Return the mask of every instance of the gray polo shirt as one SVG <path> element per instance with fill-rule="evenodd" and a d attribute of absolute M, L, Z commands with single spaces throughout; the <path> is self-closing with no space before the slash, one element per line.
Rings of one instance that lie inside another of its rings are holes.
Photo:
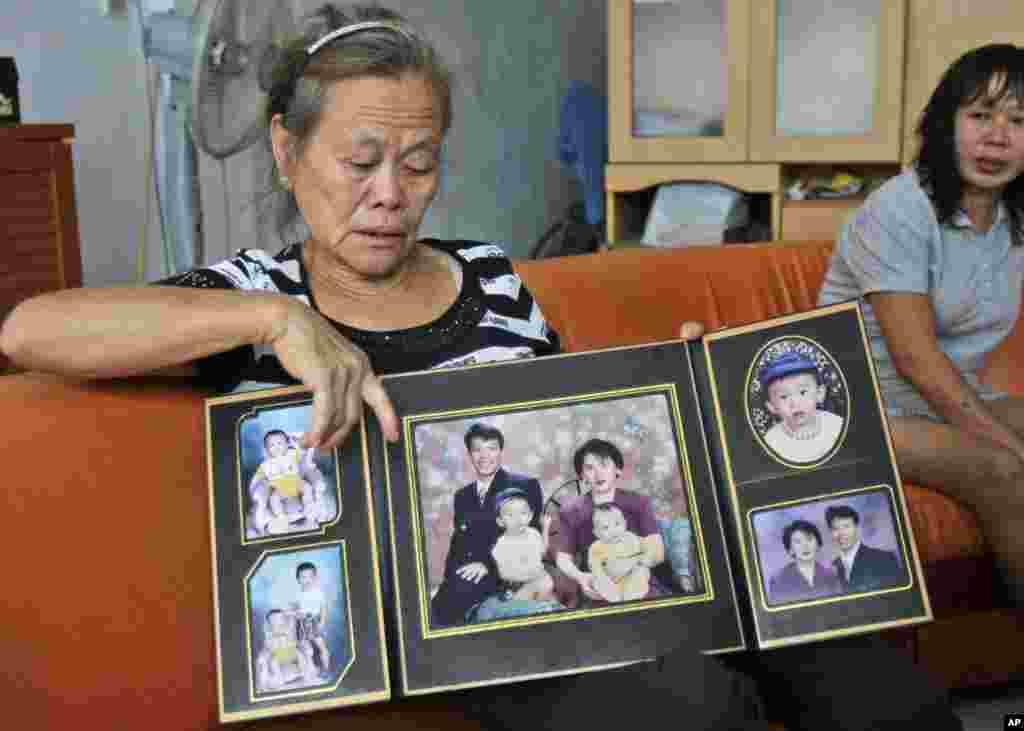
<path fill-rule="evenodd" d="M 1001 203 L 989 232 L 979 233 L 962 211 L 948 224 L 939 225 L 932 204 L 910 168 L 877 189 L 842 228 L 817 302 L 822 305 L 853 299 L 875 292 L 902 292 L 927 294 L 933 306 L 939 347 L 985 399 L 998 396 L 979 384 L 975 375 L 985 355 L 1009 334 L 1015 324 L 1021 303 L 1021 289 L 1024 276 L 1024 247 L 1011 247 L 1009 216 Z M 897 374 L 871 307 L 863 302 L 865 325 L 876 362 L 882 396 L 890 415 L 926 415 L 936 418 L 914 387 Z"/>

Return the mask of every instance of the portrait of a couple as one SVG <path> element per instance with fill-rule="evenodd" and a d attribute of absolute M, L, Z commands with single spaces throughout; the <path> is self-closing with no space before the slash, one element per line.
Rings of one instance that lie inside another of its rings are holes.
<path fill-rule="evenodd" d="M 800 517 L 792 518 L 792 513 L 786 511 L 785 523 L 780 523 L 781 514 L 762 513 L 755 517 L 755 533 L 760 544 L 768 605 L 778 605 L 840 595 L 857 594 L 899 586 L 907 581 L 906 567 L 897 550 L 892 550 L 890 545 L 871 545 L 864 532 L 864 505 L 858 510 L 853 499 L 816 505 L 801 511 Z M 888 544 L 893 533 L 887 510 L 871 510 L 870 515 L 875 533 Z M 780 568 L 773 568 L 764 557 L 773 555 L 772 545 L 778 533 L 773 526 L 782 525 L 780 541 L 788 561 Z M 823 509 L 823 520 L 814 516 Z"/>

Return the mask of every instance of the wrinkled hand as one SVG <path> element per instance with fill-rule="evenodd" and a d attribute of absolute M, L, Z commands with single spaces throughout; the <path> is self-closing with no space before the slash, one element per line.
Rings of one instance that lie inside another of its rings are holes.
<path fill-rule="evenodd" d="M 477 583 L 488 574 L 487 566 L 481 562 L 475 562 L 462 566 L 456 570 L 456 574 L 462 579 L 473 583 Z"/>
<path fill-rule="evenodd" d="M 302 447 L 326 452 L 338 446 L 359 421 L 364 401 L 372 408 L 378 419 L 386 440 L 398 440 L 398 420 L 393 407 L 380 381 L 372 371 L 366 354 L 340 334 L 327 320 L 310 308 L 297 301 L 288 299 L 284 303 L 284 315 L 269 339 L 269 343 L 284 368 L 313 392 L 311 428 L 304 433 Z"/>

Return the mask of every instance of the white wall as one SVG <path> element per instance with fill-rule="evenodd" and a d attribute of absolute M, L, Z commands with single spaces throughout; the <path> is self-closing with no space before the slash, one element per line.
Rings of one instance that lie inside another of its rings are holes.
<path fill-rule="evenodd" d="M 454 123 L 447 143 L 446 173 L 440 194 L 428 214 L 421 231 L 424 236 L 491 240 L 502 244 L 510 254 L 522 256 L 580 193 L 573 175 L 557 161 L 558 106 L 569 80 L 586 80 L 602 91 L 606 86 L 606 12 L 604 0 L 392 0 L 384 4 L 404 14 L 433 40 L 457 76 Z M 262 148 L 251 148 L 223 162 L 200 158 L 207 258 L 216 259 L 243 245 L 276 248 L 281 243 L 272 230 L 260 220 L 255 202 L 265 191 L 269 154 Z M 290 0 L 298 15 L 317 8 L 323 0 Z"/>
<path fill-rule="evenodd" d="M 34 1 L 0 0 L 0 55 L 13 56 L 18 67 L 22 118 L 24 122 L 71 123 L 75 125 L 74 154 L 78 211 L 85 284 L 96 285 L 134 280 L 138 247 L 146 217 L 144 150 L 146 138 L 145 74 L 137 25 L 131 16 L 108 18 L 99 16 L 97 0 Z"/>
<path fill-rule="evenodd" d="M 390 4 L 424 26 L 462 77 L 446 187 L 429 217 L 423 233 L 449 237 L 486 238 L 504 242 L 513 254 L 523 254 L 577 193 L 569 172 L 556 162 L 557 105 L 568 79 L 580 78 L 604 88 L 605 8 L 603 0 L 401 0 Z M 146 157 L 147 134 L 146 75 L 134 13 L 114 18 L 99 15 L 99 0 L 0 0 L 0 55 L 14 56 L 19 69 L 22 117 L 25 122 L 73 123 L 76 130 L 74 149 L 77 199 L 85 285 L 100 285 L 135 281 L 139 247 L 147 217 Z M 205 158 L 201 161 L 207 260 L 243 245 L 267 244 L 250 200 L 263 189 L 259 151 L 249 150 L 221 165 Z M 159 273 L 159 241 L 154 210 L 145 248 L 148 279 Z M 292 0 L 301 9 L 312 9 L 320 0 Z M 192 0 L 174 0 L 180 11 L 192 7 Z"/>

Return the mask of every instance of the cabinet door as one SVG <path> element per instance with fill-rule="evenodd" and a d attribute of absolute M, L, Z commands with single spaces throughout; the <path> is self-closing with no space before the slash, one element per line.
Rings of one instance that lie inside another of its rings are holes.
<path fill-rule="evenodd" d="M 906 6 L 903 0 L 760 0 L 754 4 L 751 49 L 751 92 L 750 159 L 756 161 L 799 162 L 807 161 L 896 162 L 900 159 L 901 138 L 903 50 Z"/>
<path fill-rule="evenodd" d="M 945 70 L 966 51 L 991 43 L 1009 43 L 1024 47 L 1024 2 L 1016 0 L 910 0 L 908 18 L 907 66 L 904 117 L 904 130 L 903 161 L 910 162 L 916 153 L 917 143 L 915 130 L 920 115 Z"/>
<path fill-rule="evenodd" d="M 609 160 L 614 163 L 725 162 L 746 160 L 750 10 L 749 0 L 608 0 Z"/>
<path fill-rule="evenodd" d="M 43 292 L 81 285 L 81 266 L 74 200 L 70 151 L 68 143 L 47 140 L 23 142 L 5 140 L 0 147 L 0 319 L 21 300 Z"/>

